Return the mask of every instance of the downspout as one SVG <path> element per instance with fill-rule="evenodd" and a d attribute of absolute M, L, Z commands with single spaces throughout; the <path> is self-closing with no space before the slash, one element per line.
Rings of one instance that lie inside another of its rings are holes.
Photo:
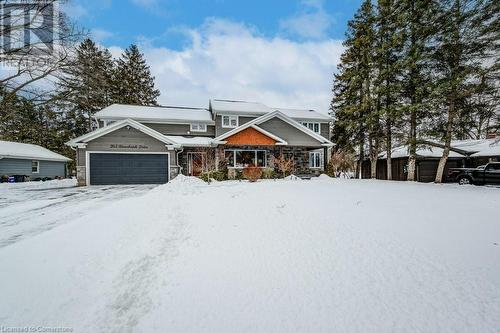
<path fill-rule="evenodd" d="M 179 165 L 179 154 L 183 152 L 184 150 L 182 147 L 180 150 L 176 152 L 176 163 L 177 163 L 176 167 L 178 167 L 179 171 L 178 175 L 179 174 L 183 173 L 182 172 L 182 168 L 183 170 L 182 166 Z"/>

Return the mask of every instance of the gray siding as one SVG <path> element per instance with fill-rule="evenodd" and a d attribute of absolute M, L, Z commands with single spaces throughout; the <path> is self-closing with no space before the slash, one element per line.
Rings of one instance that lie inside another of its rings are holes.
<path fill-rule="evenodd" d="M 321 136 L 322 136 L 329 140 L 331 139 L 330 130 L 330 124 L 328 123 L 321 123 L 320 126 L 320 132 Z"/>
<path fill-rule="evenodd" d="M 317 140 L 313 138 L 305 133 L 278 118 L 273 118 L 263 123 L 258 125 L 258 126 L 267 131 L 278 136 L 288 142 L 289 145 L 294 146 L 299 146 L 320 147 L 321 143 Z"/>
<path fill-rule="evenodd" d="M 30 176 L 31 179 L 49 177 L 49 178 L 62 177 L 66 176 L 65 169 L 65 162 L 49 161 L 45 161 L 39 160 L 39 173 L 32 173 L 31 168 L 32 160 L 22 159 L 15 159 L 5 158 L 0 160 L 0 175 L 23 175 Z"/>
<path fill-rule="evenodd" d="M 132 127 L 129 128 L 123 127 L 96 139 L 87 144 L 87 150 L 92 151 L 119 151 L 128 152 L 132 151 L 147 152 L 161 152 L 166 151 L 165 143 L 162 142 Z M 118 147 L 114 145 L 120 145 L 125 147 Z M 132 146 L 137 146 L 137 148 L 133 148 Z"/>
<path fill-rule="evenodd" d="M 179 168 L 176 167 L 177 163 L 177 154 L 173 151 L 168 151 L 164 143 L 144 133 L 133 128 L 128 129 L 124 127 L 100 137 L 88 143 L 86 148 L 77 148 L 77 177 L 79 185 L 85 185 L 86 179 L 86 151 L 92 151 L 115 152 L 168 152 L 169 154 L 170 168 L 171 178 L 173 178 L 179 173 Z"/>
<path fill-rule="evenodd" d="M 221 135 L 233 129 L 231 128 L 223 128 L 222 125 L 222 116 L 218 114 L 215 120 L 215 135 L 216 137 Z M 239 116 L 239 126 L 240 126 L 256 118 L 258 118 L 254 116 Z"/>
<path fill-rule="evenodd" d="M 190 132 L 190 125 L 186 124 L 168 124 L 146 123 L 142 124 L 145 125 L 157 131 L 162 134 L 167 135 L 172 135 L 195 136 L 204 136 L 215 137 L 215 125 L 207 125 L 207 132 Z"/>

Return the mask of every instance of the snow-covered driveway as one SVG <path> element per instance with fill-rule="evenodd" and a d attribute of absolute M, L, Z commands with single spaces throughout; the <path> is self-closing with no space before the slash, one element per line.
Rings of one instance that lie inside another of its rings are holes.
<path fill-rule="evenodd" d="M 34 182 L 10 184 L 6 183 L 0 184 L 0 248 L 7 245 L 51 229 L 63 223 L 70 222 L 77 218 L 114 201 L 133 196 L 141 195 L 155 186 L 149 185 L 76 187 L 76 180 L 71 179 L 42 182 Z"/>
<path fill-rule="evenodd" d="M 128 198 L 94 210 L 72 222 L 0 249 L 0 326 L 42 325 L 72 327 L 77 332 L 400 332 L 498 332 L 500 325 L 500 223 L 498 217 L 500 192 L 497 188 L 373 181 L 337 181 L 326 178 L 308 181 L 223 182 L 207 185 L 194 178 L 178 177 L 172 183 L 158 187 L 139 197 Z"/>

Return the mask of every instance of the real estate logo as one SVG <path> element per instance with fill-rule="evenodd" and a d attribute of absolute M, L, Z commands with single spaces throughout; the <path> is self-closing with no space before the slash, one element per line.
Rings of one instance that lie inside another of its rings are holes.
<path fill-rule="evenodd" d="M 24 61 L 28 62 L 41 60 L 46 61 L 50 59 L 57 45 L 58 38 L 59 12 L 58 0 L 15 0 L 11 1 L 7 0 L 0 0 L 0 60 L 5 61 Z"/>

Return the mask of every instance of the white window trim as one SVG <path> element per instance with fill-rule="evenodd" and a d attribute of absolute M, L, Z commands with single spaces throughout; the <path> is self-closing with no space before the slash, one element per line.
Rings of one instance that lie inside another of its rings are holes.
<path fill-rule="evenodd" d="M 253 151 L 255 155 L 254 159 L 257 161 L 257 152 L 260 151 L 264 152 L 264 166 L 258 167 L 261 168 L 267 168 L 267 151 L 265 150 L 259 149 L 253 150 L 255 149 L 225 149 L 224 152 L 232 152 L 233 154 L 233 161 L 235 165 L 236 163 L 236 152 L 239 151 Z M 246 167 L 240 166 L 229 166 L 228 164 L 227 168 L 232 169 L 243 169 Z"/>
<path fill-rule="evenodd" d="M 301 122 L 302 125 L 311 130 L 315 133 L 320 134 L 321 132 L 321 123 L 319 122 L 310 122 L 305 121 Z M 318 132 L 314 131 L 314 125 L 317 124 L 318 126 Z M 313 124 L 313 129 L 311 129 L 309 128 L 309 124 Z"/>
<path fill-rule="evenodd" d="M 203 123 L 191 123 L 190 126 L 190 131 L 195 132 L 207 132 L 207 125 Z M 205 129 L 200 129 L 200 126 L 203 126 L 204 128 Z M 195 126 L 197 127 L 192 127 Z"/>
<path fill-rule="evenodd" d="M 237 128 L 239 125 L 239 116 L 235 115 L 221 115 L 221 122 L 222 128 Z M 228 117 L 229 119 L 229 124 L 228 126 L 224 125 L 224 117 Z M 236 119 L 236 124 L 235 126 L 231 126 L 231 120 L 232 118 Z"/>
<path fill-rule="evenodd" d="M 32 167 L 32 173 L 34 174 L 38 174 L 40 171 L 40 162 L 37 160 L 32 160 L 32 164 L 31 169 Z M 36 171 L 33 171 L 33 163 L 36 162 L 37 167 Z"/>
<path fill-rule="evenodd" d="M 323 161 L 323 156 L 322 152 L 315 151 L 313 152 L 309 152 L 309 168 L 312 169 L 321 169 L 324 162 Z M 313 157 L 315 154 L 319 154 L 319 165 L 317 166 L 311 166 L 311 160 L 314 161 L 315 161 L 315 158 Z"/>

